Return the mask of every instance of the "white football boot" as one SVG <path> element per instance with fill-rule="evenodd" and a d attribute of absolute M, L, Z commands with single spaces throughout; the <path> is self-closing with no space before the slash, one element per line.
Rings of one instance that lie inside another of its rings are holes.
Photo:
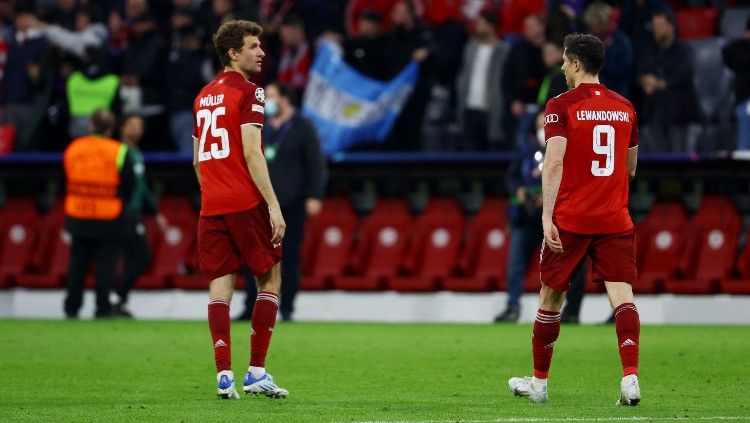
<path fill-rule="evenodd" d="M 620 389 L 621 394 L 620 398 L 615 405 L 634 406 L 639 404 L 641 397 L 640 389 L 638 379 L 636 375 L 632 374 L 622 378 Z"/>
<path fill-rule="evenodd" d="M 525 396 L 535 403 L 542 403 L 548 400 L 547 382 L 546 379 L 535 379 L 528 377 L 514 377 L 508 380 L 508 384 L 511 391 L 517 396 Z"/>

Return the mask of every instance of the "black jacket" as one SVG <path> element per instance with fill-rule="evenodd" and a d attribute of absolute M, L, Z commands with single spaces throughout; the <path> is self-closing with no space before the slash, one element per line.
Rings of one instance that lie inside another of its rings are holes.
<path fill-rule="evenodd" d="M 299 113 L 295 113 L 291 120 L 277 130 L 271 127 L 270 122 L 266 122 L 263 133 L 269 171 L 273 187 L 282 208 L 309 198 L 323 198 L 327 181 L 327 168 L 316 130 L 310 121 Z M 269 149 L 275 149 L 275 155 L 268 154 Z"/>
<path fill-rule="evenodd" d="M 731 42 L 723 48 L 723 60 L 727 67 L 733 71 L 735 75 L 734 82 L 734 86 L 735 98 L 737 102 L 741 102 L 750 98 L 750 40 L 746 39 L 739 39 Z"/>
<path fill-rule="evenodd" d="M 643 117 L 644 123 L 652 120 L 667 123 L 683 123 L 699 121 L 701 117 L 693 82 L 694 68 L 692 61 L 692 52 L 690 47 L 675 39 L 672 45 L 666 48 L 662 48 L 653 42 L 643 48 L 639 56 L 637 77 L 639 78 L 645 74 L 652 74 L 665 80 L 667 86 L 665 90 L 657 91 L 651 95 L 644 95 L 642 109 L 638 115 Z"/>

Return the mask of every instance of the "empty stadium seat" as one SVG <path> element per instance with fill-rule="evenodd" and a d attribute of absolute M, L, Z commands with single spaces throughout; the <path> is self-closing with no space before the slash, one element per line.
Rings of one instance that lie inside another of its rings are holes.
<path fill-rule="evenodd" d="M 438 199 L 430 200 L 422 215 L 416 220 L 411 237 L 411 241 L 401 264 L 402 276 L 393 276 L 387 280 L 387 287 L 392 290 L 399 291 L 432 291 L 437 289 L 441 282 L 453 272 L 457 258 L 463 232 L 464 222 L 463 214 L 454 199 Z"/>
<path fill-rule="evenodd" d="M 37 229 L 39 218 L 36 206 L 33 200 L 25 198 L 10 198 L 0 210 L 0 258 L 0 288 L 6 287 L 15 283 L 19 275 L 27 272 L 33 258 L 33 253 L 37 238 Z"/>
<path fill-rule="evenodd" d="M 719 14 L 718 9 L 708 7 L 706 8 L 692 8 L 677 10 L 676 16 L 681 40 L 689 40 L 697 38 L 701 38 L 712 37 L 716 35 L 716 31 Z"/>
<path fill-rule="evenodd" d="M 675 277 L 685 232 L 688 222 L 688 216 L 682 204 L 678 202 L 654 203 L 646 218 L 636 226 L 636 236 L 638 252 L 639 278 L 633 284 L 633 290 L 637 293 L 656 293 L 662 291 L 664 282 Z"/>
<path fill-rule="evenodd" d="M 345 271 L 354 240 L 358 222 L 350 202 L 344 198 L 328 198 L 323 201 L 323 206 L 321 212 L 307 221 L 305 225 L 305 240 L 303 244 L 303 255 L 304 259 L 303 272 L 300 283 L 300 288 L 304 290 L 317 290 L 330 288 L 333 284 L 334 279 L 341 276 Z"/>
<path fill-rule="evenodd" d="M 741 36 L 745 30 L 748 17 L 750 17 L 750 7 L 741 7 L 737 8 L 730 8 L 725 10 L 722 14 L 720 22 L 720 35 L 728 39 L 735 39 L 741 37 Z"/>
<path fill-rule="evenodd" d="M 723 197 L 709 197 L 704 197 L 697 213 L 691 220 L 686 230 L 684 247 L 678 263 L 678 275 L 681 279 L 673 279 L 665 282 L 665 291 L 670 293 L 687 294 L 709 294 L 717 291 L 721 280 L 730 276 L 734 262 L 741 223 L 740 217 L 730 199 Z"/>
<path fill-rule="evenodd" d="M 726 279 L 721 282 L 721 292 L 728 294 L 735 294 L 750 295 L 750 230 L 747 230 L 745 238 L 745 246 L 738 256 L 736 268 L 739 279 Z"/>
<path fill-rule="evenodd" d="M 68 271 L 71 237 L 64 229 L 64 215 L 62 202 L 58 201 L 48 213 L 41 218 L 39 228 L 39 237 L 30 265 L 31 271 L 17 276 L 17 285 L 26 288 L 44 288 L 49 289 L 62 287 Z"/>
<path fill-rule="evenodd" d="M 349 266 L 350 274 L 337 278 L 334 282 L 335 289 L 350 290 L 378 290 L 383 288 L 387 279 L 396 275 L 408 241 L 413 225 L 413 221 L 406 203 L 399 199 L 379 200 L 371 214 L 360 223 L 360 237 L 354 248 Z"/>
<path fill-rule="evenodd" d="M 170 283 L 174 283 L 175 287 L 183 289 L 205 289 L 208 284 L 200 284 L 200 277 L 195 284 L 191 284 L 192 279 L 176 281 L 175 277 L 188 274 L 185 263 L 190 255 L 190 250 L 194 245 L 194 239 L 196 235 L 196 218 L 185 217 L 180 219 L 173 217 L 169 222 L 169 227 L 163 232 L 159 232 L 159 236 L 154 253 L 152 266 L 136 283 L 136 287 L 162 288 L 167 287 Z"/>
<path fill-rule="evenodd" d="M 460 254 L 456 265 L 458 276 L 446 278 L 442 285 L 445 289 L 453 291 L 488 291 L 497 287 L 502 289 L 504 285 L 509 239 L 507 219 L 508 204 L 506 199 L 490 198 L 485 200 L 476 216 L 467 223 L 464 246 Z"/>

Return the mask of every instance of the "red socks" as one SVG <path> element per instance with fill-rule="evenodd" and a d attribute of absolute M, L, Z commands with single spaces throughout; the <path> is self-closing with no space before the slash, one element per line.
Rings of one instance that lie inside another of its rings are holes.
<path fill-rule="evenodd" d="M 260 292 L 257 296 L 252 316 L 252 330 L 250 346 L 251 351 L 250 366 L 257 367 L 265 367 L 265 360 L 271 337 L 276 320 L 279 303 L 278 295 L 271 292 Z"/>
<path fill-rule="evenodd" d="M 214 351 L 217 373 L 226 370 L 231 370 L 231 351 L 230 328 L 230 317 L 229 304 L 226 300 L 220 299 L 214 299 L 209 302 L 208 307 L 208 321 L 212 338 L 214 345 Z"/>
<path fill-rule="evenodd" d="M 623 368 L 623 377 L 632 374 L 637 375 L 638 371 L 639 338 L 640 324 L 638 311 L 633 303 L 623 303 L 614 310 L 615 318 L 616 333 L 618 338 L 619 350 Z"/>
<path fill-rule="evenodd" d="M 553 351 L 554 343 L 557 339 L 560 331 L 560 313 L 539 309 L 534 323 L 532 343 L 532 348 L 534 364 L 534 377 L 541 379 L 547 379 Z"/>

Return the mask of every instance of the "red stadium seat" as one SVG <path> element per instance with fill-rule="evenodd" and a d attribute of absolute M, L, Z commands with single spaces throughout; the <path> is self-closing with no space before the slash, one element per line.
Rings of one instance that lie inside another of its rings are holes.
<path fill-rule="evenodd" d="M 187 197 L 179 196 L 164 196 L 159 202 L 159 211 L 171 222 L 189 220 L 195 221 L 197 218 L 196 210 L 191 201 Z"/>
<path fill-rule="evenodd" d="M 154 252 L 152 266 L 136 283 L 136 288 L 145 288 L 158 289 L 167 287 L 170 283 L 174 283 L 176 288 L 187 289 L 207 289 L 207 284 L 200 285 L 196 284 L 191 284 L 181 279 L 177 281 L 175 277 L 187 274 L 186 264 L 196 233 L 196 217 L 191 218 L 185 216 L 181 218 L 172 217 L 169 221 L 169 227 L 163 232 L 159 232 L 159 238 Z"/>
<path fill-rule="evenodd" d="M 428 204 L 423 213 L 417 220 L 410 238 L 411 242 L 401 264 L 401 269 L 404 276 L 395 276 L 387 280 L 387 287 L 392 290 L 401 291 L 432 291 L 437 289 L 441 282 L 453 272 L 457 258 L 464 226 L 464 217 L 457 203 L 451 199 L 433 199 Z"/>
<path fill-rule="evenodd" d="M 638 280 L 633 283 L 633 290 L 637 293 L 656 293 L 662 291 L 664 282 L 675 277 L 681 250 L 685 229 L 688 225 L 688 217 L 682 204 L 677 202 L 654 203 L 646 219 L 635 226 L 638 252 L 639 276 Z"/>
<path fill-rule="evenodd" d="M 540 266 L 540 248 L 536 248 L 530 258 L 526 273 L 524 280 L 524 292 L 537 292 L 541 289 Z"/>
<path fill-rule="evenodd" d="M 32 261 L 34 248 L 37 240 L 37 230 L 39 215 L 33 200 L 24 198 L 10 198 L 0 210 L 0 257 L 0 288 L 6 287 L 15 283 L 19 275 L 26 273 Z"/>
<path fill-rule="evenodd" d="M 39 239 L 31 263 L 32 272 L 19 275 L 17 279 L 17 285 L 26 288 L 43 288 L 50 289 L 62 287 L 68 271 L 71 237 L 64 229 L 64 216 L 62 204 L 60 200 L 41 220 L 39 231 Z"/>
<path fill-rule="evenodd" d="M 717 28 L 719 12 L 716 8 L 693 8 L 678 10 L 676 16 L 681 40 L 712 37 L 717 34 Z"/>
<path fill-rule="evenodd" d="M 748 230 L 745 237 L 746 243 L 744 248 L 739 255 L 736 266 L 739 279 L 734 280 L 732 279 L 723 280 L 721 283 L 721 292 L 728 294 L 735 294 L 750 295 L 750 230 Z"/>
<path fill-rule="evenodd" d="M 372 213 L 361 222 L 360 229 L 360 238 L 354 248 L 349 266 L 352 275 L 343 276 L 334 280 L 334 288 L 344 290 L 377 290 L 382 289 L 387 279 L 396 275 L 398 271 L 400 262 L 406 249 L 413 224 L 413 220 L 406 204 L 403 200 L 380 200 L 376 205 Z"/>
<path fill-rule="evenodd" d="M 474 218 L 470 220 L 466 226 L 466 236 L 465 243 L 457 262 L 457 268 L 459 276 L 446 278 L 442 285 L 445 289 L 453 291 L 465 291 L 472 292 L 493 290 L 496 286 L 502 290 L 504 286 L 509 236 L 507 228 L 507 200 L 498 198 L 490 198 L 485 200 L 480 210 Z"/>
<path fill-rule="evenodd" d="M 305 234 L 305 240 L 303 244 L 303 255 L 305 261 L 300 286 L 302 290 L 313 290 L 328 289 L 333 285 L 333 281 L 344 273 L 354 240 L 358 221 L 349 201 L 343 198 L 328 198 L 323 201 L 323 207 L 319 215 L 309 219 L 306 223 Z"/>
<path fill-rule="evenodd" d="M 685 245 L 678 263 L 678 276 L 683 280 L 668 280 L 665 284 L 665 292 L 683 294 L 709 294 L 717 291 L 721 281 L 730 276 L 735 257 L 741 223 L 740 217 L 730 199 L 723 197 L 704 197 L 697 213 L 691 220 L 686 232 Z"/>

